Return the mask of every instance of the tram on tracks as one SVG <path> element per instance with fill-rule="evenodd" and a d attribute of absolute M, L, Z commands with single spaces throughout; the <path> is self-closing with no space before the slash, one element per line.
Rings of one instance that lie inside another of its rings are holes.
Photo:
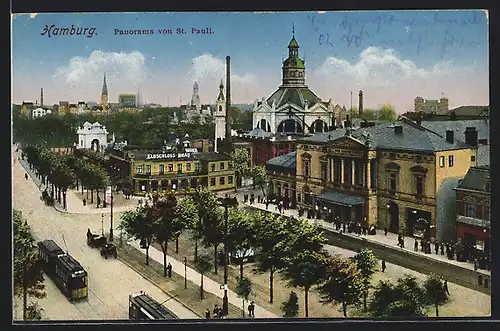
<path fill-rule="evenodd" d="M 88 275 L 86 271 L 77 260 L 70 255 L 66 253 L 52 240 L 45 240 L 38 243 L 38 253 L 39 257 L 43 262 L 43 269 L 46 274 L 53 279 L 57 286 L 70 301 L 84 299 L 88 297 Z"/>
<path fill-rule="evenodd" d="M 129 295 L 129 320 L 164 320 L 179 319 L 174 313 L 142 291 L 141 292 Z"/>

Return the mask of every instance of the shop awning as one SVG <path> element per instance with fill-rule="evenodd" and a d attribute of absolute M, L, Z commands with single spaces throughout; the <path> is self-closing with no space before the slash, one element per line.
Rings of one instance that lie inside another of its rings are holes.
<path fill-rule="evenodd" d="M 329 203 L 350 207 L 357 205 L 364 204 L 365 202 L 365 198 L 360 196 L 352 195 L 347 194 L 333 189 L 329 189 L 324 192 L 318 196 L 318 200 Z"/>

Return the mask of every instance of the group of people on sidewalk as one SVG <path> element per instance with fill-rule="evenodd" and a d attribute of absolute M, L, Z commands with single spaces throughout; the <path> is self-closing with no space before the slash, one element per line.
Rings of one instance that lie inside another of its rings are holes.
<path fill-rule="evenodd" d="M 216 304 L 215 303 L 213 310 L 213 315 L 211 315 L 211 311 L 207 308 L 205 312 L 205 318 L 208 319 L 212 319 L 210 318 L 217 319 L 221 319 L 225 318 L 224 314 L 223 309 Z M 247 308 L 248 310 L 248 316 L 251 317 L 255 317 L 255 305 L 254 301 L 251 301 Z"/>

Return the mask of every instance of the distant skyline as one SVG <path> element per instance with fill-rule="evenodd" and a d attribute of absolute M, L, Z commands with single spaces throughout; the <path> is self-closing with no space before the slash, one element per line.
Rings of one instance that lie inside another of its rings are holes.
<path fill-rule="evenodd" d="M 451 108 L 463 105 L 489 105 L 488 20 L 485 11 L 369 11 L 371 12 L 215 13 L 117 13 L 39 14 L 31 18 L 29 14 L 12 15 L 12 37 L 13 103 L 40 100 L 40 88 L 44 88 L 44 105 L 51 105 L 60 101 L 99 101 L 104 73 L 106 74 L 110 102 L 117 102 L 119 93 L 135 93 L 140 89 L 143 103 L 156 103 L 173 106 L 190 102 L 194 81 L 198 82 L 202 104 L 212 104 L 217 98 L 219 81 L 225 77 L 225 56 L 231 56 L 232 103 L 249 103 L 269 97 L 281 84 L 282 60 L 288 56 L 287 46 L 292 36 L 292 24 L 295 28 L 295 37 L 300 46 L 299 57 L 305 58 L 307 86 L 326 102 L 331 98 L 334 104 L 349 106 L 357 106 L 359 89 L 364 90 L 364 108 L 375 108 L 385 103 L 392 103 L 399 114 L 412 109 L 415 96 L 431 99 L 448 98 Z M 72 28 L 84 30 L 87 35 L 57 35 L 55 28 Z M 122 35 L 120 30 L 152 30 L 154 34 Z M 191 34 L 193 29 L 205 29 L 213 34 Z M 159 34 L 158 29 L 171 29 L 173 34 Z M 89 28 L 95 28 L 93 36 L 89 37 Z M 183 34 L 176 34 L 178 28 L 185 30 Z M 50 31 L 44 32 L 46 25 Z"/>

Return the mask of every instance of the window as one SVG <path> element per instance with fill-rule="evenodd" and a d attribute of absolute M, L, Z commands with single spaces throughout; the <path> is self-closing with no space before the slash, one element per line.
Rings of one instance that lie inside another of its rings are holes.
<path fill-rule="evenodd" d="M 177 170 L 178 172 L 182 172 L 182 164 L 177 164 Z"/>
<path fill-rule="evenodd" d="M 309 161 L 305 160 L 303 162 L 303 174 L 305 178 L 310 177 L 310 166 Z"/>
<path fill-rule="evenodd" d="M 191 163 L 187 163 L 186 166 L 186 171 L 191 171 Z"/>
<path fill-rule="evenodd" d="M 216 167 L 215 163 L 212 163 L 211 166 L 211 171 L 214 172 L 216 171 Z"/>
<path fill-rule="evenodd" d="M 225 166 L 224 162 L 220 162 L 220 170 L 224 170 Z"/>
<path fill-rule="evenodd" d="M 142 166 L 137 166 L 136 171 L 137 174 L 142 174 L 142 170 L 143 170 Z"/>
<path fill-rule="evenodd" d="M 488 220 L 489 222 L 490 218 L 490 210 L 489 206 L 484 206 L 483 209 L 483 218 L 484 220 Z"/>
<path fill-rule="evenodd" d="M 424 178 L 421 176 L 415 176 L 416 184 L 416 195 L 420 197 L 424 195 Z"/>
<path fill-rule="evenodd" d="M 198 172 L 200 171 L 200 163 L 195 163 L 195 171 Z"/>
<path fill-rule="evenodd" d="M 225 177 L 220 177 L 219 180 L 220 185 L 225 185 Z"/>
<path fill-rule="evenodd" d="M 327 162 L 321 162 L 321 178 L 323 181 L 327 181 L 328 179 L 328 169 Z"/>
<path fill-rule="evenodd" d="M 395 193 L 397 190 L 397 173 L 395 172 L 390 172 L 389 175 L 389 190 L 393 193 Z"/>
<path fill-rule="evenodd" d="M 233 184 L 233 176 L 228 176 L 228 184 Z"/>
<path fill-rule="evenodd" d="M 159 173 L 160 175 L 164 174 L 164 169 L 165 171 L 164 167 L 165 168 L 163 164 L 160 164 L 159 167 Z"/>
<path fill-rule="evenodd" d="M 475 217 L 476 215 L 476 205 L 469 203 L 465 203 L 464 208 L 465 206 L 465 216 L 470 217 Z"/>
<path fill-rule="evenodd" d="M 146 175 L 150 175 L 151 173 L 151 165 L 146 165 Z"/>
<path fill-rule="evenodd" d="M 210 178 L 210 184 L 211 186 L 215 186 L 216 182 L 216 181 L 215 177 L 211 177 L 213 178 Z"/>
<path fill-rule="evenodd" d="M 441 167 L 445 167 L 445 158 L 444 156 L 440 156 L 439 159 L 439 166 Z"/>
<path fill-rule="evenodd" d="M 453 167 L 454 165 L 454 155 L 449 155 L 448 160 L 449 167 Z"/>
<path fill-rule="evenodd" d="M 169 164 L 168 166 L 168 170 L 169 172 L 173 172 L 173 166 L 174 168 L 173 164 Z"/>

